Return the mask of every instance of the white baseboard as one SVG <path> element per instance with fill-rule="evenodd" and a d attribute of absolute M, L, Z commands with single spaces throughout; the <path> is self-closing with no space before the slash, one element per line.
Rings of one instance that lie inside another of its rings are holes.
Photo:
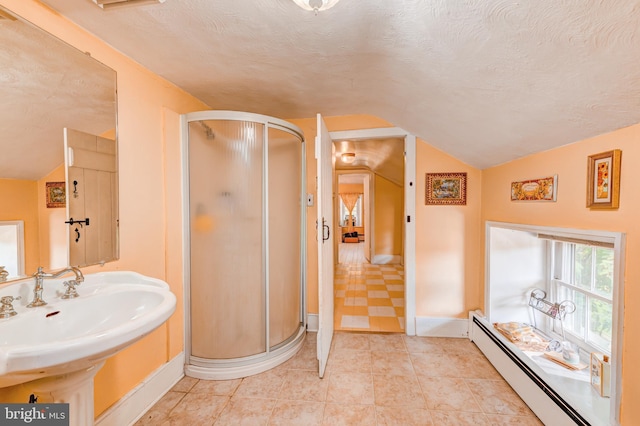
<path fill-rule="evenodd" d="M 112 406 L 98 417 L 95 422 L 95 426 L 113 426 L 132 425 L 167 392 L 184 376 L 184 369 L 185 357 L 184 352 L 180 354 L 153 372 L 138 385 Z"/>
<path fill-rule="evenodd" d="M 402 256 L 396 255 L 387 255 L 377 254 L 373 256 L 371 263 L 374 264 L 378 265 L 389 264 L 401 264 L 403 259 Z"/>
<path fill-rule="evenodd" d="M 416 335 L 419 336 L 443 337 L 464 338 L 468 338 L 468 319 L 448 318 L 416 317 Z"/>
<path fill-rule="evenodd" d="M 319 327 L 319 318 L 318 314 L 307 314 L 307 331 L 312 332 L 317 332 Z"/>

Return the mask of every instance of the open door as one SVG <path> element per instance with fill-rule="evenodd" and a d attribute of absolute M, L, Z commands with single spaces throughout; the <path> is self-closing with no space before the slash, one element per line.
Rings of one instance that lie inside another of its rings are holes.
<path fill-rule="evenodd" d="M 334 269 L 334 247 L 331 236 L 333 221 L 333 144 L 327 128 L 320 114 L 317 114 L 317 134 L 315 142 L 315 151 L 317 163 L 317 229 L 318 251 L 318 281 L 319 303 L 319 323 L 317 337 L 317 355 L 319 362 L 319 377 L 323 378 L 328 359 L 334 330 L 334 293 L 333 289 Z"/>
<path fill-rule="evenodd" d="M 73 266 L 97 264 L 117 259 L 118 211 L 118 196 L 116 142 L 110 139 L 64 127 L 65 164 L 68 219 L 65 223 L 69 224 L 69 255 L 68 264 Z"/>

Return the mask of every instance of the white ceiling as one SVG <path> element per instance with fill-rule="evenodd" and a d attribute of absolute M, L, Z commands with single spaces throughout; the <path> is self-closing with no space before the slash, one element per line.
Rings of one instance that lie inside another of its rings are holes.
<path fill-rule="evenodd" d="M 290 0 L 168 0 L 161 4 L 102 11 L 89 0 L 42 0 L 51 7 L 143 65 L 215 108 L 261 113 L 287 119 L 325 115 L 370 114 L 381 117 L 475 167 L 483 168 L 640 122 L 640 2 L 636 0 L 342 0 L 333 8 L 317 15 L 301 9 Z"/>

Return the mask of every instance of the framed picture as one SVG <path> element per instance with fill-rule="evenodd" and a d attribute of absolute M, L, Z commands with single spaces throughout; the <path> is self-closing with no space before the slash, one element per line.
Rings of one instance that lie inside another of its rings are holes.
<path fill-rule="evenodd" d="M 425 205 L 466 205 L 466 193 L 467 173 L 426 173 L 425 200 Z"/>
<path fill-rule="evenodd" d="M 608 356 L 600 353 L 591 353 L 590 358 L 590 380 L 592 384 L 602 397 L 610 397 L 610 370 L 611 368 Z"/>
<path fill-rule="evenodd" d="M 511 201 L 556 201 L 557 193 L 557 175 L 554 176 L 538 179 L 527 180 L 514 182 L 511 183 Z"/>
<path fill-rule="evenodd" d="M 66 207 L 66 199 L 65 182 L 46 182 L 46 204 L 47 208 L 55 208 Z"/>
<path fill-rule="evenodd" d="M 621 150 L 613 150 L 593 155 L 588 156 L 587 200 L 586 206 L 593 209 L 617 209 L 619 206 L 620 182 Z"/>

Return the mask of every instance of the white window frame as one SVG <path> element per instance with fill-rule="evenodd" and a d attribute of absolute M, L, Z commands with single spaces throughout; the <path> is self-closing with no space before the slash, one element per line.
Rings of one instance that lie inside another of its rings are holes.
<path fill-rule="evenodd" d="M 626 237 L 625 233 L 617 232 L 563 228 L 529 225 L 501 222 L 487 221 L 485 225 L 485 251 L 486 255 L 485 276 L 485 311 L 491 319 L 489 302 L 491 298 L 489 285 L 490 277 L 489 257 L 491 228 L 501 228 L 539 234 L 544 234 L 568 240 L 574 239 L 601 242 L 613 244 L 614 252 L 613 316 L 611 354 L 611 376 L 610 419 L 613 424 L 619 424 L 622 390 L 622 355 L 624 312 L 624 276 L 626 253 Z"/>
<path fill-rule="evenodd" d="M 25 274 L 25 270 L 24 227 L 24 221 L 20 220 L 15 221 L 0 221 L 0 226 L 6 226 L 15 227 L 17 236 L 17 243 L 15 248 L 17 264 L 17 275 L 12 275 L 8 278 L 13 279 L 18 278 L 26 276 Z"/>
<path fill-rule="evenodd" d="M 562 326 L 564 326 L 564 332 L 566 339 L 572 341 L 577 344 L 588 353 L 593 352 L 601 352 L 611 356 L 611 349 L 598 345 L 594 340 L 589 339 L 590 329 L 590 299 L 596 299 L 611 305 L 612 309 L 612 324 L 613 322 L 613 294 L 616 290 L 614 282 L 611 298 L 595 293 L 594 284 L 596 268 L 595 255 L 596 246 L 584 244 L 591 247 L 592 252 L 591 281 L 589 291 L 573 283 L 575 279 L 575 254 L 576 244 L 583 244 L 578 242 L 563 242 L 559 241 L 552 243 L 552 264 L 550 270 L 554 272 L 549 278 L 549 289 L 553 299 L 559 301 L 564 298 L 559 295 L 559 288 L 563 287 L 582 294 L 586 297 L 586 308 L 584 314 L 584 329 L 581 335 L 573 330 L 567 329 L 566 325 L 571 316 L 578 315 L 578 311 L 567 315 L 562 325 L 557 321 L 552 321 L 551 330 L 560 338 L 562 334 Z M 613 344 L 613 330 L 610 344 Z M 614 252 L 614 264 L 615 262 L 615 250 Z"/>

